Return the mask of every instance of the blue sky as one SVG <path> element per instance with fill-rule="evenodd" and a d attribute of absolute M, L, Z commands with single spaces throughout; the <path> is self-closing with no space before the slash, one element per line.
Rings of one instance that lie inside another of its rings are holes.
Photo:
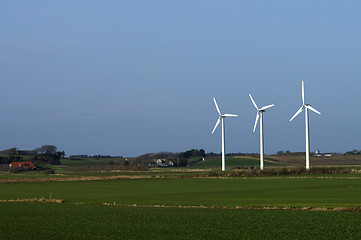
<path fill-rule="evenodd" d="M 304 113 L 292 122 L 288 121 L 301 105 L 301 80 L 305 81 L 306 101 L 320 111 L 322 115 L 310 114 L 311 151 L 339 152 L 360 148 L 361 56 L 361 1 L 262 1 L 140 0 L 118 1 L 65 0 L 61 1 L 38 0 L 26 1 L 2 0 L 0 4 L 0 64 L 1 94 L 0 149 L 15 147 L 23 149 L 32 149 L 45 144 L 53 144 L 68 154 L 102 154 L 134 156 L 149 152 L 168 151 L 178 152 L 194 148 L 203 148 L 208 152 L 221 152 L 221 131 L 210 134 L 218 116 L 211 97 L 216 97 L 222 112 L 239 114 L 238 118 L 226 118 L 226 152 L 259 152 L 259 132 L 252 132 L 256 112 L 248 96 L 250 92 L 258 105 L 275 104 L 264 116 L 265 138 L 265 153 L 270 154 L 280 150 L 301 151 L 305 150 Z"/>

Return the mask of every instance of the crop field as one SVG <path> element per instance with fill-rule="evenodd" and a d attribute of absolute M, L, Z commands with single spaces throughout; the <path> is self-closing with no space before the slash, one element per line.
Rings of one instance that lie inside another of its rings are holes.
<path fill-rule="evenodd" d="M 361 235 L 361 211 L 333 211 L 340 207 L 359 209 L 361 205 L 361 181 L 360 177 L 320 178 L 291 177 L 293 178 L 207 178 L 147 179 L 98 181 L 23 183 L 13 183 L 1 184 L 0 193 L 1 198 L 0 207 L 0 239 L 156 239 L 202 239 L 209 238 L 238 239 L 272 239 L 276 236 L 281 239 L 308 239 L 317 237 L 321 239 L 338 238 L 358 239 Z M 35 198 L 63 199 L 64 203 L 11 202 L 10 200 Z M 311 209 L 319 207 L 319 211 L 302 210 L 302 208 Z M 290 210 L 267 210 L 276 207 Z M 18 226 L 24 226 L 20 232 Z"/>
<path fill-rule="evenodd" d="M 236 178 L 227 178 L 223 179 L 217 178 L 181 178 L 179 179 L 147 179 L 125 180 L 99 181 L 59 182 L 29 183 L 15 183 L 1 184 L 0 195 L 2 200 L 11 199 L 42 198 L 40 197 L 62 199 L 69 203 L 87 203 L 92 204 L 115 203 L 125 205 L 162 205 L 177 206 L 181 205 L 190 206 L 220 206 L 231 207 L 244 206 L 261 207 L 266 206 L 297 207 L 350 207 L 361 206 L 361 178 Z"/>
<path fill-rule="evenodd" d="M 226 166 L 227 168 L 238 167 L 258 167 L 260 162 L 259 158 L 247 157 L 227 157 L 226 160 Z M 190 166 L 193 168 L 202 168 L 219 169 L 221 165 L 221 158 L 206 158 L 205 161 L 198 162 Z M 280 166 L 284 166 L 284 164 L 282 163 L 275 163 L 266 160 L 265 163 L 265 167 L 270 166 L 275 167 Z"/>
<path fill-rule="evenodd" d="M 360 226 L 361 212 L 324 212 L 273 210 L 244 210 L 210 209 L 155 208 L 135 207 L 122 207 L 95 205 L 52 204 L 30 203 L 1 203 L 0 239 L 116 239 L 361 239 Z"/>
<path fill-rule="evenodd" d="M 361 165 L 361 155 L 347 155 L 335 154 L 331 156 L 322 156 L 318 157 L 312 156 L 310 157 L 311 165 L 315 166 L 316 165 L 323 165 L 321 166 L 330 165 L 336 165 L 334 166 L 343 165 Z M 304 165 L 305 163 L 305 156 L 304 154 L 300 154 L 298 155 L 273 155 L 265 156 L 266 161 L 267 160 L 276 161 L 280 163 L 282 163 L 286 165 Z"/>
<path fill-rule="evenodd" d="M 229 172 L 219 177 L 210 177 L 206 175 L 210 172 L 200 169 L 173 169 L 165 168 L 142 172 L 123 171 L 117 172 L 97 172 L 65 173 L 56 176 L 63 178 L 78 175 L 91 178 L 77 182 L 73 180 L 46 182 L 49 176 L 43 176 L 44 182 L 21 182 L 27 179 L 33 180 L 33 175 L 23 175 L 19 182 L 9 183 L 0 183 L 0 233 L 0 239 L 213 239 L 217 238 L 228 239 L 361 239 L 361 173 L 333 174 L 289 175 L 285 176 L 225 177 Z M 101 178 L 95 182 L 91 177 L 124 176 L 135 177 L 132 179 L 105 180 Z M 254 159 L 242 158 L 244 166 L 253 163 Z"/>
<path fill-rule="evenodd" d="M 104 165 L 109 164 L 112 162 L 116 162 L 123 161 L 122 159 L 118 158 L 101 158 L 97 159 L 93 158 L 81 158 L 74 160 L 76 159 L 69 159 L 63 158 L 65 159 L 61 159 L 62 165 L 74 167 L 81 166 L 100 166 Z"/>

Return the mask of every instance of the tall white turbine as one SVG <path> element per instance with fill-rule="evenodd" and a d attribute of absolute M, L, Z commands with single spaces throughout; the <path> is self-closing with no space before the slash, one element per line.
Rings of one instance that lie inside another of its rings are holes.
<path fill-rule="evenodd" d="M 303 104 L 300 108 L 293 116 L 290 120 L 291 121 L 298 115 L 301 113 L 304 108 L 305 108 L 305 119 L 306 143 L 306 169 L 309 170 L 310 168 L 310 149 L 309 130 L 309 123 L 308 110 L 310 110 L 318 114 L 322 114 L 311 106 L 310 104 L 305 104 L 305 98 L 304 83 L 302 80 L 302 100 Z"/>
<path fill-rule="evenodd" d="M 225 127 L 224 118 L 227 117 L 238 117 L 238 115 L 232 114 L 221 114 L 220 110 L 218 106 L 215 98 L 213 98 L 214 103 L 216 107 L 218 114 L 219 112 L 219 117 L 212 132 L 212 135 L 221 121 L 222 121 L 222 171 L 224 171 L 226 170 L 225 157 L 226 152 L 225 151 Z"/>
<path fill-rule="evenodd" d="M 249 96 L 255 108 L 257 109 L 257 113 L 255 122 L 253 130 L 253 132 L 255 132 L 257 125 L 259 119 L 260 121 L 260 170 L 264 170 L 264 145 L 263 126 L 263 114 L 265 111 L 265 110 L 274 106 L 274 104 L 265 106 L 259 109 L 257 105 L 251 95 L 250 93 Z"/>

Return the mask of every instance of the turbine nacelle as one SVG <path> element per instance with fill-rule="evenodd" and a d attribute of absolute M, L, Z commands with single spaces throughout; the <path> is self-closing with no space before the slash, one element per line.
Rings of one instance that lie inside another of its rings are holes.
<path fill-rule="evenodd" d="M 266 112 L 265 111 L 265 110 L 274 106 L 274 104 L 263 106 L 262 108 L 258 108 L 258 107 L 251 95 L 250 93 L 249 96 L 254 106 L 257 110 L 257 113 L 255 122 L 253 132 L 255 132 L 257 125 L 260 115 L 260 113 Z"/>
<path fill-rule="evenodd" d="M 304 87 L 304 83 L 302 80 L 302 101 L 303 105 L 300 108 L 293 116 L 290 120 L 291 121 L 298 115 L 302 112 L 304 108 L 308 109 L 318 114 L 322 114 L 314 108 L 309 104 L 305 104 L 305 94 Z"/>
<path fill-rule="evenodd" d="M 212 132 L 212 135 L 218 126 L 221 120 L 222 118 L 222 120 L 226 117 L 238 117 L 238 115 L 234 114 L 221 114 L 221 112 L 219 108 L 215 98 L 213 98 L 214 103 L 216 108 L 219 115 L 219 117 Z"/>

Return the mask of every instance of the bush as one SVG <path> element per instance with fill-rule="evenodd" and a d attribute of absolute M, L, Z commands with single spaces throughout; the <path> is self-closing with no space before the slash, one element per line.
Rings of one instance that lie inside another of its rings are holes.
<path fill-rule="evenodd" d="M 9 168 L 9 172 L 14 174 L 19 173 L 25 170 L 22 168 L 18 168 L 14 167 L 10 168 L 9 166 L 8 170 Z"/>
<path fill-rule="evenodd" d="M 49 168 L 50 169 L 46 169 L 44 172 L 45 175 L 55 174 L 55 171 L 53 169 Z"/>
<path fill-rule="evenodd" d="M 83 166 L 71 167 L 67 167 L 67 171 L 74 172 L 79 172 L 96 171 L 94 172 L 101 171 L 114 171 L 118 170 L 125 171 L 148 171 L 150 167 L 146 166 L 132 166 L 126 165 L 128 166 L 122 165 L 102 165 L 100 166 Z"/>
<path fill-rule="evenodd" d="M 218 176 L 218 173 L 214 171 L 210 171 L 212 172 L 209 172 L 208 176 L 210 177 L 214 177 Z"/>
<path fill-rule="evenodd" d="M 0 171 L 4 171 L 5 172 L 9 171 L 9 165 L 0 165 Z"/>

